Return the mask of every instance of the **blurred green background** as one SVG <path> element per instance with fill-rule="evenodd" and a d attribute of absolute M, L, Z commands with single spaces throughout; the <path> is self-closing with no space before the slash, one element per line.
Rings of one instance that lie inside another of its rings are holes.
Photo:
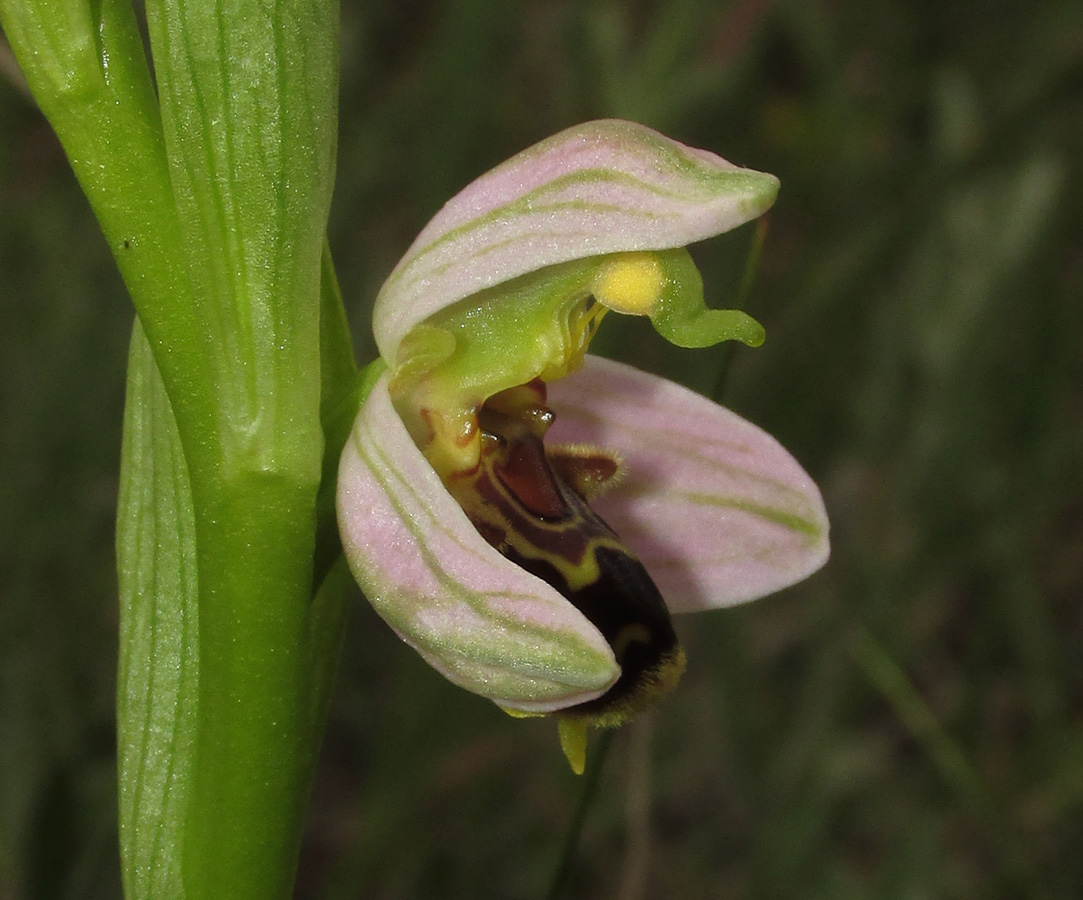
<path fill-rule="evenodd" d="M 641 322 L 610 319 L 595 347 L 714 394 L 780 438 L 821 485 L 833 524 L 833 558 L 811 581 L 762 602 L 679 622 L 691 665 L 680 690 L 651 719 L 617 733 L 588 816 L 566 896 L 588 898 L 1073 898 L 1083 896 L 1083 46 L 1083 7 L 1078 3 L 745 0 L 643 3 L 375 0 L 343 6 L 340 165 L 330 236 L 363 362 L 374 354 L 367 322 L 375 291 L 415 234 L 449 196 L 499 160 L 558 129 L 592 117 L 624 116 L 782 179 L 749 308 L 769 332 L 763 348 L 674 352 Z M 112 534 L 130 307 L 108 251 L 53 135 L 24 93 L 5 46 L 0 67 L 0 898 L 117 898 L 113 701 L 117 616 Z M 359 601 L 353 616 L 302 856 L 298 898 L 526 898 L 544 896 L 583 784 L 567 771 L 550 721 L 515 721 L 437 677 Z M 712 303 L 734 297 L 753 235 L 749 227 L 694 248 Z"/>

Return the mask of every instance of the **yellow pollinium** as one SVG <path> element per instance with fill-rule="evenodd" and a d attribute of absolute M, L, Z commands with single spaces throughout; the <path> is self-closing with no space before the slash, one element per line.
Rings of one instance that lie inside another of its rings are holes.
<path fill-rule="evenodd" d="M 596 300 L 615 312 L 633 315 L 651 315 L 661 297 L 665 282 L 663 269 L 655 254 L 648 252 L 629 252 L 613 258 L 601 264 L 594 277 L 592 284 L 592 292 Z"/>

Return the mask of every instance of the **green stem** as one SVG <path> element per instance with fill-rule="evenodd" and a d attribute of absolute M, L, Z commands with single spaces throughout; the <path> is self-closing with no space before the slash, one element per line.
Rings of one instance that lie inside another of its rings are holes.
<path fill-rule="evenodd" d="M 158 370 L 167 400 L 157 397 L 162 420 L 175 419 L 177 443 L 158 441 L 126 469 L 125 497 L 137 499 L 172 462 L 187 469 L 186 503 L 149 511 L 158 534 L 168 533 L 190 502 L 196 566 L 183 583 L 197 599 L 198 642 L 188 653 L 191 674 L 179 699 L 162 679 L 121 707 L 120 716 L 180 704 L 186 715 L 174 721 L 187 749 L 149 758 L 136 747 L 122 747 L 128 772 L 164 785 L 168 796 L 150 806 L 140 801 L 140 784 L 121 785 L 132 801 L 124 852 L 166 866 L 169 896 L 266 900 L 290 896 L 305 803 L 334 672 L 344 610 L 333 542 L 317 581 L 314 577 L 314 546 L 334 514 L 318 500 L 333 490 L 335 447 L 326 447 L 327 416 L 354 387 L 352 349 L 329 259 L 320 264 L 334 172 L 337 89 L 337 4 L 332 0 L 278 0 L 270 5 L 239 0 L 208 4 L 170 0 L 147 2 L 147 15 L 155 66 L 153 82 L 136 18 L 128 0 L 0 0 L 0 20 L 39 104 L 58 134 L 117 260 L 147 338 L 137 355 L 140 372 Z M 161 586 L 179 582 L 169 554 L 136 553 L 137 540 L 117 546 L 126 585 L 137 563 L 145 563 L 147 578 L 128 591 L 130 624 L 149 609 L 164 609 Z M 164 896 L 159 872 L 125 880 L 139 898 Z M 145 506 L 130 500 L 125 535 L 144 535 Z M 121 721 L 122 740 L 142 741 L 151 733 L 137 721 Z M 131 422 L 147 409 L 146 392 L 134 392 Z M 146 645 L 149 632 L 131 626 L 124 632 Z M 152 845 L 162 833 L 172 836 L 160 853 Z"/>
<path fill-rule="evenodd" d="M 593 760 L 585 777 L 582 794 L 568 829 L 559 861 L 547 895 L 547 900 L 558 900 L 567 888 L 586 815 L 596 796 L 601 774 L 613 740 L 614 730 L 605 728 L 601 733 Z"/>
<path fill-rule="evenodd" d="M 944 730 L 939 721 L 901 669 L 873 636 L 862 628 L 857 633 L 851 647 L 853 657 L 869 680 L 888 701 L 907 729 L 923 747 L 945 781 L 976 808 L 987 811 L 993 807 L 991 797 L 962 751 Z"/>
<path fill-rule="evenodd" d="M 197 555 L 200 584 L 200 679 L 194 768 L 185 826 L 183 875 L 186 898 L 268 898 L 289 896 L 299 844 L 303 807 L 318 740 L 310 728 L 310 664 L 305 640 L 311 581 L 311 556 L 282 552 L 283 546 L 311 543 L 312 496 L 310 490 L 273 474 L 248 476 L 221 485 L 214 503 L 196 503 Z M 240 517 L 260 517 L 278 523 L 276 528 L 237 527 Z"/>
<path fill-rule="evenodd" d="M 735 308 L 742 309 L 746 307 L 754 284 L 768 230 L 768 217 L 764 214 L 756 222 L 736 298 L 734 304 Z M 728 343 L 721 346 L 721 356 L 718 373 L 713 391 L 710 396 L 716 403 L 720 403 L 737 353 L 737 347 Z"/>
<path fill-rule="evenodd" d="M 99 4 L 59 3 L 54 0 L 0 0 L 0 22 L 35 98 L 57 134 L 104 233 L 131 296 L 156 359 L 183 433 L 201 433 L 207 455 L 216 453 L 213 397 L 200 387 L 214 382 L 206 338 L 189 284 L 186 257 L 173 195 L 159 109 L 134 11 L 128 0 L 103 0 Z"/>

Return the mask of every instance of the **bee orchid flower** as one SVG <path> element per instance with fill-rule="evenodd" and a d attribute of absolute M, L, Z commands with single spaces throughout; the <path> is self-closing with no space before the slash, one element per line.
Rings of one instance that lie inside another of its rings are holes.
<path fill-rule="evenodd" d="M 674 686 L 686 665 L 670 615 L 732 605 L 769 594 L 806 577 L 826 560 L 828 524 L 820 493 L 799 465 L 770 435 L 713 402 L 666 380 L 586 353 L 592 336 L 609 312 L 648 316 L 660 336 L 682 347 L 704 347 L 732 338 L 756 346 L 764 339 L 760 325 L 741 311 L 710 309 L 686 245 L 729 230 L 764 213 L 776 198 L 778 180 L 678 143 L 635 123 L 609 120 L 581 124 L 531 147 L 476 180 L 445 205 L 418 237 L 382 287 L 374 309 L 374 332 L 385 368 L 363 404 L 340 461 L 337 502 L 342 542 L 352 571 L 380 616 L 443 675 L 516 715 L 556 715 L 564 748 L 574 768 L 582 771 L 586 725 L 615 726 L 649 706 Z"/>

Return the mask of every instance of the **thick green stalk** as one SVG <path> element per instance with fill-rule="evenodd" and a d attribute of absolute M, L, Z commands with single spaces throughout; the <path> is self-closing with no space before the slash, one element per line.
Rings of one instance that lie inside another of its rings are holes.
<path fill-rule="evenodd" d="M 283 2 L 269 7 L 237 2 L 214 5 L 163 0 L 147 4 L 170 171 L 193 288 L 206 310 L 203 326 L 211 337 L 220 454 L 205 467 L 192 461 L 199 573 L 200 683 L 194 769 L 184 834 L 183 882 L 187 898 L 272 898 L 290 895 L 307 789 L 319 739 L 310 714 L 316 687 L 308 640 L 316 525 L 316 499 L 321 476 L 320 258 L 333 178 L 335 135 L 337 8 L 333 3 Z"/>
<path fill-rule="evenodd" d="M 0 21 L 37 102 L 55 130 L 106 237 L 155 353 L 183 432 L 202 435 L 208 457 L 214 454 L 212 374 L 208 345 L 188 279 L 188 265 L 173 197 L 158 106 L 138 26 L 128 0 L 70 3 L 53 0 L 0 0 Z"/>
<path fill-rule="evenodd" d="M 58 134 L 114 252 L 143 326 L 133 339 L 122 498 L 117 558 L 124 592 L 120 716 L 125 867 L 128 897 L 269 898 L 290 896 L 303 812 L 341 634 L 342 594 L 333 542 L 315 582 L 314 562 L 321 480 L 331 479 L 320 412 L 336 405 L 336 386 L 353 367 L 337 291 L 325 290 L 321 346 L 321 251 L 334 174 L 337 79 L 337 5 L 334 0 L 208 3 L 155 0 L 147 3 L 157 96 L 132 10 L 125 1 L 0 0 L 2 23 L 37 100 Z M 187 675 L 139 686 L 140 653 L 182 654 Z M 174 551 L 159 538 L 180 529 Z M 171 738 L 156 741 L 163 721 Z"/>

